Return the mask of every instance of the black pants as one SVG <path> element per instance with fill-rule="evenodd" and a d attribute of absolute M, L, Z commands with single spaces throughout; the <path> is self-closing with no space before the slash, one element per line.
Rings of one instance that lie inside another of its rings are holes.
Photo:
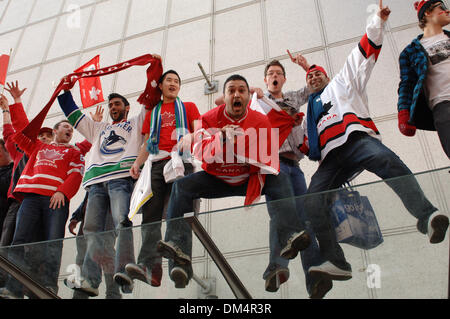
<path fill-rule="evenodd" d="M 434 124 L 436 129 L 442 146 L 448 158 L 450 159 L 450 101 L 447 100 L 438 104 L 433 108 L 433 112 Z"/>
<path fill-rule="evenodd" d="M 162 239 L 161 232 L 161 221 L 163 217 L 164 208 L 170 196 L 173 183 L 166 183 L 163 172 L 165 166 L 170 159 L 152 162 L 151 179 L 151 184 L 153 195 L 151 199 L 145 203 L 141 209 L 142 213 L 142 224 L 141 228 L 142 238 L 142 244 L 137 262 L 144 265 L 148 268 L 161 263 L 161 256 L 156 251 L 156 245 L 158 241 Z M 184 163 L 185 171 L 185 175 L 193 173 L 193 166 L 188 163 Z"/>

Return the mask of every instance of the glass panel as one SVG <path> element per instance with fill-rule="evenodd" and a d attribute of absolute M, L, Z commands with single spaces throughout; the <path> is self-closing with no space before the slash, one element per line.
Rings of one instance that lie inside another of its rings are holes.
<path fill-rule="evenodd" d="M 54 37 L 50 47 L 47 59 L 51 59 L 73 53 L 79 51 L 81 48 L 86 31 L 88 21 L 91 13 L 92 7 L 88 7 L 83 9 L 71 11 L 70 13 L 62 15 L 59 19 Z"/>
<path fill-rule="evenodd" d="M 234 10 L 216 15 L 215 28 L 215 71 L 218 71 L 264 59 L 263 49 L 260 5 L 250 5 L 250 6 Z"/>
<path fill-rule="evenodd" d="M 375 213 L 385 241 L 373 249 L 365 250 L 346 244 L 340 244 L 347 260 L 352 266 L 352 279 L 347 281 L 333 281 L 333 289 L 327 293 L 326 298 L 373 299 L 423 298 L 444 299 L 448 296 L 448 273 L 449 267 L 448 234 L 442 243 L 431 245 L 427 236 L 416 230 L 416 219 L 410 215 L 394 192 L 382 181 L 354 186 L 352 190 L 367 197 Z M 308 298 L 305 283 L 305 276 L 298 256 L 290 262 L 290 279 L 280 287 L 277 292 L 267 292 L 262 277 L 269 260 L 269 220 L 266 203 L 259 203 L 249 209 L 242 207 L 200 213 L 197 217 L 252 297 L 270 299 Z M 73 298 L 74 292 L 62 282 L 68 278 L 80 279 L 85 273 L 80 266 L 84 255 L 83 250 L 88 238 L 100 244 L 93 258 L 102 264 L 103 273 L 97 299 L 104 299 L 108 290 L 109 297 L 118 296 L 118 290 L 110 281 L 110 274 L 114 273 L 113 264 L 114 249 L 118 249 L 114 244 L 118 237 L 132 232 L 134 241 L 134 255 L 138 258 L 142 243 L 142 232 L 156 234 L 152 242 L 156 242 L 160 229 L 163 237 L 166 231 L 166 222 L 141 225 L 138 216 L 134 220 L 135 226 L 118 231 L 111 231 L 69 238 L 62 241 L 45 242 L 1 248 L 0 253 L 16 263 L 36 280 L 45 286 L 51 286 L 49 265 L 55 253 L 62 250 L 61 263 L 57 278 L 53 272 L 53 283 L 58 280 L 58 295 L 63 298 Z M 132 293 L 120 293 L 123 298 L 149 299 L 196 298 L 235 298 L 233 293 L 218 268 L 195 235 L 193 235 L 192 265 L 195 276 L 184 289 L 175 288 L 168 274 L 168 259 L 162 258 L 162 279 L 160 288 L 155 288 L 136 279 Z M 450 167 L 416 174 L 416 178 L 429 201 L 442 212 L 447 212 L 450 205 Z M 298 197 L 303 202 L 330 197 L 337 193 L 332 191 Z M 407 183 L 411 177 L 399 177 L 387 182 Z M 205 293 L 197 282 L 213 288 Z M 147 249 L 155 249 L 154 245 L 143 245 Z M 27 266 L 22 262 L 24 254 Z"/>
<path fill-rule="evenodd" d="M 55 25 L 56 19 L 52 19 L 29 26 L 25 29 L 24 33 L 16 52 L 13 62 L 11 66 L 11 70 L 15 70 L 43 62 L 44 55 L 46 52 L 49 43 L 41 44 L 43 43 L 42 39 L 49 39 L 51 32 Z M 29 54 L 29 52 L 33 52 L 33 54 Z"/>
<path fill-rule="evenodd" d="M 324 26 L 327 36 L 328 43 L 332 43 L 363 35 L 365 31 L 366 21 L 373 12 L 369 10 L 374 4 L 374 1 L 370 0 L 349 0 L 344 2 L 339 0 L 320 0 L 320 4 L 322 9 Z M 351 16 L 351 18 L 345 14 L 338 14 L 345 12 L 351 12 L 359 13 Z M 351 23 L 348 23 L 348 19 L 351 19 Z"/>
<path fill-rule="evenodd" d="M 210 72 L 209 68 L 210 58 L 210 28 L 211 18 L 206 18 L 196 21 L 170 28 L 168 34 L 166 57 L 164 64 L 165 69 L 175 69 L 180 75 L 181 79 L 186 79 L 202 75 L 197 63 L 201 62 L 206 73 Z M 183 52 L 182 56 L 185 61 L 190 61 L 190 63 L 179 64 L 180 52 Z M 189 48 L 189 50 L 185 50 L 182 48 Z"/>
<path fill-rule="evenodd" d="M 27 21 L 27 19 L 32 8 L 31 4 L 30 6 L 31 1 L 27 0 L 16 0 L 14 1 L 10 1 L 5 13 L 1 21 L 0 28 L 0 33 L 6 32 L 15 28 L 22 27 Z"/>
<path fill-rule="evenodd" d="M 322 46 L 322 38 L 320 31 L 319 23 L 314 2 L 307 0 L 286 0 L 282 1 L 270 0 L 266 2 L 266 12 L 268 27 L 269 52 L 270 56 L 286 55 L 286 49 L 290 49 L 290 52 L 303 50 L 314 47 Z M 299 22 L 299 17 L 301 17 L 301 25 Z M 289 12 L 288 16 L 285 12 Z"/>
<path fill-rule="evenodd" d="M 189 1 L 181 0 L 172 0 L 172 5 L 170 17 L 170 24 L 207 14 L 211 13 L 211 9 L 212 1 L 210 0 L 193 0 Z"/>
<path fill-rule="evenodd" d="M 126 20 L 126 16 L 128 4 L 128 0 L 118 0 L 114 1 L 108 1 L 96 4 L 94 16 L 90 27 L 86 44 L 86 48 L 90 48 L 117 40 L 121 38 L 123 33 L 123 27 Z"/>
<path fill-rule="evenodd" d="M 127 36 L 147 31 L 158 28 L 163 26 L 165 22 L 166 14 L 167 0 L 133 0 L 129 17 L 127 32 Z"/>
<path fill-rule="evenodd" d="M 62 2 L 57 2 L 50 0 L 37 0 L 34 6 L 34 8 L 30 18 L 30 22 L 34 22 L 40 20 L 53 16 L 59 13 L 61 9 L 62 5 Z"/>

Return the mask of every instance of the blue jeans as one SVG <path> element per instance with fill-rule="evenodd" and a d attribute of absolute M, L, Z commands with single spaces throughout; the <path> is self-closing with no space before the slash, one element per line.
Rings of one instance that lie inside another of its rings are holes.
<path fill-rule="evenodd" d="M 173 241 L 186 254 L 192 256 L 192 233 L 189 224 L 183 219 L 172 220 L 172 219 L 183 217 L 185 213 L 193 212 L 193 200 L 201 198 L 205 198 L 209 199 L 236 196 L 246 196 L 247 183 L 239 186 L 231 186 L 214 176 L 209 174 L 204 171 L 200 171 L 175 181 L 173 185 L 167 213 L 167 227 L 165 237 L 165 241 Z M 262 193 L 270 196 L 275 201 L 267 202 L 268 210 L 272 212 L 269 215 L 273 221 L 273 225 L 274 229 L 277 233 L 280 247 L 284 247 L 291 235 L 304 229 L 304 228 L 296 213 L 295 201 L 293 198 L 293 192 L 287 176 L 282 172 L 278 176 L 272 175 L 267 175 Z M 192 265 L 183 266 L 177 265 L 184 268 L 190 279 L 192 276 Z M 169 260 L 169 268 L 172 269 L 174 264 L 173 260 Z"/>
<path fill-rule="evenodd" d="M 94 287 L 98 287 L 101 282 L 101 267 L 106 256 L 104 248 L 111 237 L 111 233 L 107 232 L 103 234 L 98 234 L 104 231 L 108 214 L 111 213 L 115 229 L 118 234 L 117 239 L 114 273 L 123 272 L 127 263 L 134 263 L 134 249 L 132 228 L 132 224 L 128 217 L 130 201 L 134 186 L 134 181 L 131 177 L 115 179 L 100 183 L 94 184 L 88 187 L 89 194 L 84 223 L 83 232 L 86 237 L 87 242 L 86 255 L 84 259 L 82 270 L 82 276 Z"/>
<path fill-rule="evenodd" d="M 305 194 L 307 190 L 307 187 L 304 175 L 298 164 L 289 164 L 280 160 L 280 170 L 288 176 L 295 196 L 296 196 L 296 210 L 297 214 L 311 238 L 311 243 L 308 248 L 300 252 L 301 260 L 304 273 L 307 290 L 309 294 L 314 283 L 314 278 L 308 273 L 309 267 L 320 265 L 326 260 L 321 256 L 318 244 L 315 238 L 315 234 L 303 208 L 303 200 L 300 196 Z M 277 233 L 272 218 L 270 224 L 269 242 L 270 252 L 270 256 L 269 265 L 263 275 L 264 280 L 274 269 L 281 267 L 288 268 L 289 260 L 281 257 L 280 252 L 282 248 L 279 244 Z M 266 195 L 267 200 L 269 201 L 273 200 L 270 195 Z M 269 211 L 269 215 L 274 212 Z"/>
<path fill-rule="evenodd" d="M 368 170 L 383 179 L 405 176 L 399 179 L 387 180 L 386 182 L 399 197 L 406 208 L 418 221 L 416 226 L 420 232 L 425 234 L 427 230 L 427 222 L 430 215 L 437 210 L 426 198 L 415 177 L 406 165 L 402 162 L 398 156 L 377 139 L 362 132 L 353 132 L 345 144 L 331 151 L 325 158 L 312 178 L 307 193 L 313 195 L 305 197 L 305 208 L 319 242 L 321 253 L 323 257 L 342 269 L 351 270 L 351 266 L 346 260 L 342 249 L 337 242 L 334 228 L 330 216 L 331 193 L 313 194 L 336 188 L 342 185 L 357 172 Z"/>
<path fill-rule="evenodd" d="M 26 194 L 17 213 L 16 227 L 12 244 L 14 246 L 28 244 L 35 241 L 36 236 L 42 234 L 41 226 L 43 229 L 44 241 L 52 241 L 44 244 L 40 244 L 15 247 L 11 248 L 8 255 L 9 259 L 28 273 L 39 274 L 39 265 L 44 266 L 42 277 L 40 280 L 42 285 L 56 289 L 58 286 L 58 277 L 60 268 L 63 244 L 62 240 L 65 234 L 65 226 L 68 218 L 69 210 L 69 201 L 66 199 L 65 205 L 58 209 L 53 209 L 49 208 L 50 202 L 50 197 L 36 194 Z M 23 295 L 21 284 L 14 279 L 10 277 L 6 285 L 7 289 L 19 296 Z"/>

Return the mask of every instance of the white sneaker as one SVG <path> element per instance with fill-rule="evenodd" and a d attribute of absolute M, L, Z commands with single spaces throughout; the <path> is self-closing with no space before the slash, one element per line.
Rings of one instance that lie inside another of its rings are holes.
<path fill-rule="evenodd" d="M 95 297 L 98 296 L 99 292 L 98 288 L 93 288 L 87 280 L 82 279 L 78 282 L 75 281 L 75 279 L 70 279 L 66 278 L 65 280 L 64 278 L 64 284 L 69 288 L 74 290 L 81 291 L 91 297 Z"/>
<path fill-rule="evenodd" d="M 307 248 L 310 244 L 311 240 L 309 234 L 305 231 L 304 230 L 298 233 L 295 233 L 289 238 L 285 247 L 281 250 L 280 255 L 282 257 L 286 259 L 293 259 L 297 256 L 298 252 L 303 250 Z"/>
<path fill-rule="evenodd" d="M 311 275 L 315 274 L 327 279 L 334 280 L 343 281 L 348 280 L 352 278 L 352 272 L 339 268 L 330 262 L 328 261 L 327 261 L 322 264 L 318 266 L 314 266 L 310 267 L 308 271 Z"/>
<path fill-rule="evenodd" d="M 427 232 L 430 242 L 430 243 L 434 244 L 442 242 L 444 240 L 449 224 L 449 218 L 445 215 L 444 214 L 439 212 L 440 211 L 435 211 L 429 218 L 428 223 Z"/>
<path fill-rule="evenodd" d="M 179 267 L 174 267 L 170 273 L 170 276 L 172 280 L 173 280 L 175 284 L 175 288 L 185 288 L 185 287 L 187 284 L 188 280 L 188 276 L 186 272 L 183 268 Z"/>

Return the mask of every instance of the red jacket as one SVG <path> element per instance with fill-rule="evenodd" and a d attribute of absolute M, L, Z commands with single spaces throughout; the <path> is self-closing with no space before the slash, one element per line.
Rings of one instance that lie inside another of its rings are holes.
<path fill-rule="evenodd" d="M 248 181 L 245 205 L 250 205 L 259 199 L 265 180 L 265 174 L 279 174 L 278 149 L 278 135 L 273 136 L 276 140 L 272 140 L 272 128 L 268 118 L 264 115 L 248 107 L 245 115 L 240 120 L 234 120 L 226 113 L 225 105 L 221 105 L 206 113 L 201 117 L 202 129 L 196 131 L 194 145 L 194 154 L 202 163 L 203 170 L 233 186 L 240 185 Z M 230 150 L 231 144 L 225 143 L 220 129 L 229 124 L 240 126 L 245 134 L 237 137 L 237 141 Z"/>
<path fill-rule="evenodd" d="M 3 129 L 3 138 L 5 142 L 5 146 L 13 161 L 12 179 L 10 185 L 8 192 L 8 198 L 14 198 L 12 193 L 17 181 L 17 177 L 15 180 L 16 171 L 19 163 L 23 157 L 23 151 L 18 148 L 12 137 L 16 131 L 21 131 L 29 122 L 26 115 L 23 106 L 20 102 L 9 106 L 11 121 L 12 124 L 4 124 Z"/>
<path fill-rule="evenodd" d="M 84 158 L 81 152 L 75 147 L 70 145 L 53 143 L 49 144 L 45 144 L 36 139 L 31 140 L 20 132 L 13 136 L 17 144 L 29 157 L 27 164 L 14 190 L 13 195 L 21 199 L 24 193 L 32 193 L 47 196 L 51 196 L 56 192 L 61 192 L 70 200 L 78 191 L 84 171 Z"/>

